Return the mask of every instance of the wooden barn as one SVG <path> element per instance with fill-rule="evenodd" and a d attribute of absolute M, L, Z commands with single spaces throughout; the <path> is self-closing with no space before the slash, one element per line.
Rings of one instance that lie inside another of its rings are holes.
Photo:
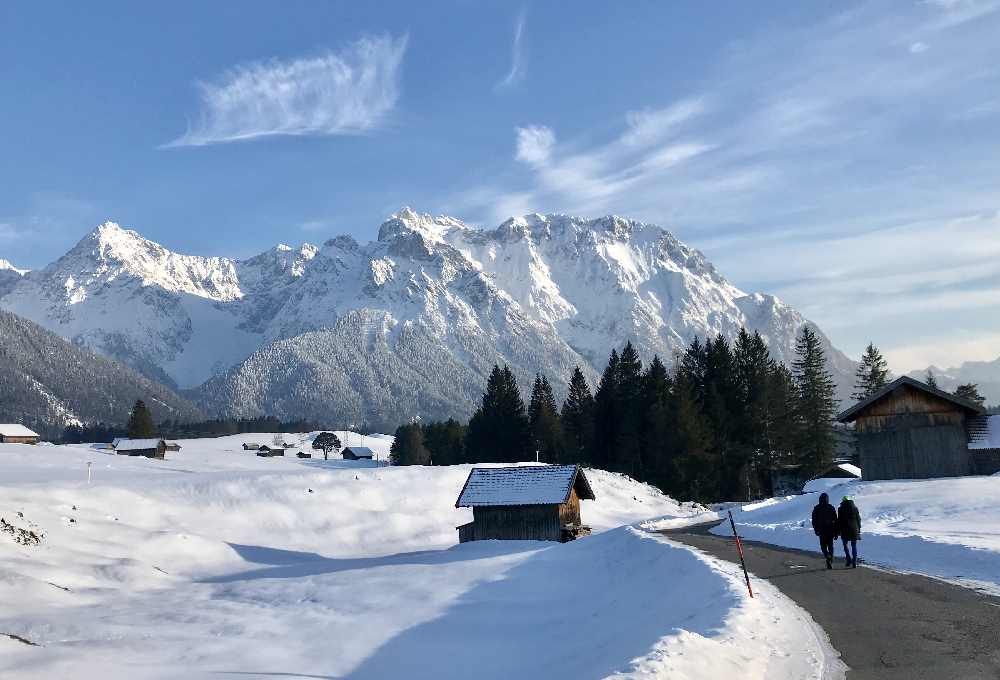
<path fill-rule="evenodd" d="M 460 543 L 478 540 L 540 540 L 565 542 L 590 533 L 590 529 L 581 523 L 580 501 L 586 499 L 593 500 L 595 496 L 584 473 L 578 465 L 474 468 L 470 473 L 456 503 L 456 507 L 472 507 L 474 521 L 458 527 Z"/>
<path fill-rule="evenodd" d="M 115 452 L 120 455 L 141 456 L 149 458 L 164 459 L 166 450 L 166 444 L 164 440 L 155 438 L 143 439 L 125 439 L 121 438 L 115 440 L 114 447 Z"/>
<path fill-rule="evenodd" d="M 178 451 L 182 448 L 179 443 L 175 442 L 165 442 L 165 450 L 174 452 Z"/>
<path fill-rule="evenodd" d="M 837 419 L 843 423 L 854 423 L 862 472 L 864 480 L 899 479 L 913 479 L 962 476 L 975 473 L 975 467 L 970 447 L 970 424 L 978 420 L 985 412 L 982 407 L 904 375 L 840 414 Z"/>
<path fill-rule="evenodd" d="M 353 446 L 351 447 L 347 447 L 342 450 L 342 458 L 346 460 L 357 460 L 366 459 L 370 460 L 374 458 L 374 453 L 369 447 Z"/>
<path fill-rule="evenodd" d="M 256 456 L 266 457 L 285 456 L 285 449 L 281 447 L 273 447 L 265 444 L 258 447 Z"/>
<path fill-rule="evenodd" d="M 33 445 L 38 443 L 40 439 L 40 435 L 20 424 L 0 424 L 0 443 L 12 443 L 29 444 Z"/>
<path fill-rule="evenodd" d="M 242 444 L 243 450 L 257 450 L 261 447 L 259 443 L 246 442 Z"/>

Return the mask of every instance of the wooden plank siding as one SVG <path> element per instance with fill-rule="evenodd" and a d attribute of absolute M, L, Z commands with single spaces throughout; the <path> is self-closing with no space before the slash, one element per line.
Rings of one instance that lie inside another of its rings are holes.
<path fill-rule="evenodd" d="M 474 540 L 538 540 L 561 541 L 560 505 L 544 505 L 494 506 L 473 506 L 474 526 Z"/>
<path fill-rule="evenodd" d="M 958 405 L 931 393 L 904 384 L 884 397 L 870 404 L 856 415 L 855 426 L 863 476 L 867 480 L 896 479 L 915 479 L 969 475 L 972 471 L 973 463 L 967 447 L 966 411 Z"/>
<path fill-rule="evenodd" d="M 580 500 L 575 488 L 571 492 L 567 502 L 559 505 L 559 518 L 561 526 L 572 525 L 578 525 L 582 524 L 581 520 L 580 505 Z"/>

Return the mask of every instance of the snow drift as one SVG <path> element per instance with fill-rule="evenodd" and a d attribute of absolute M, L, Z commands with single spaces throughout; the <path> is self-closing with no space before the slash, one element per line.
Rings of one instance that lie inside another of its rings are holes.
<path fill-rule="evenodd" d="M 241 449 L 242 440 L 270 441 L 270 435 L 247 435 L 209 440 L 187 440 L 164 461 L 120 457 L 85 447 L 0 445 L 0 517 L 43 535 L 40 545 L 28 546 L 0 538 L 0 676 L 15 678 L 198 678 L 225 675 L 361 678 L 597 678 L 617 673 L 641 677 L 712 678 L 739 672 L 746 678 L 819 678 L 837 666 L 809 618 L 765 583 L 758 598 L 747 600 L 735 568 L 626 525 L 649 516 L 701 513 L 700 506 L 679 504 L 649 486 L 603 471 L 587 471 L 598 500 L 584 503 L 582 516 L 598 533 L 571 544 L 489 541 L 458 545 L 455 526 L 469 520 L 470 511 L 453 505 L 471 466 L 389 468 L 366 462 L 261 458 Z M 366 437 L 365 444 L 384 457 L 392 438 Z M 86 462 L 93 462 L 93 483 L 86 483 Z M 308 436 L 285 437 L 307 447 Z"/>

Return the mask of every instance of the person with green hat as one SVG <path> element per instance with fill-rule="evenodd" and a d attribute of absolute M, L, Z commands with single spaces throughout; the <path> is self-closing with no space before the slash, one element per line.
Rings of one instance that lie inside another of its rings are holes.
<path fill-rule="evenodd" d="M 857 540 L 860 540 L 861 522 L 859 510 L 850 496 L 844 495 L 837 512 L 837 528 L 843 543 L 847 568 L 857 568 Z"/>

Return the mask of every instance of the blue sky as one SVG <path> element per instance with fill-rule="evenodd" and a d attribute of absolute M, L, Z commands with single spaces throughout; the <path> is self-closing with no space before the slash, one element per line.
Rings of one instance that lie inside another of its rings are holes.
<path fill-rule="evenodd" d="M 936 0 L 886 3 L 582 3 L 386 2 L 65 3 L 13 1 L 0 5 L 0 122 L 0 256 L 24 267 L 40 267 L 58 256 L 98 222 L 112 218 L 177 251 L 243 257 L 280 243 L 318 242 L 341 233 L 371 240 L 383 218 L 403 205 L 492 227 L 513 213 L 564 212 L 592 216 L 615 213 L 661 224 L 707 254 L 740 288 L 775 293 L 819 323 L 839 347 L 856 356 L 870 339 L 882 345 L 896 370 L 1000 357 L 1000 2 Z"/>

